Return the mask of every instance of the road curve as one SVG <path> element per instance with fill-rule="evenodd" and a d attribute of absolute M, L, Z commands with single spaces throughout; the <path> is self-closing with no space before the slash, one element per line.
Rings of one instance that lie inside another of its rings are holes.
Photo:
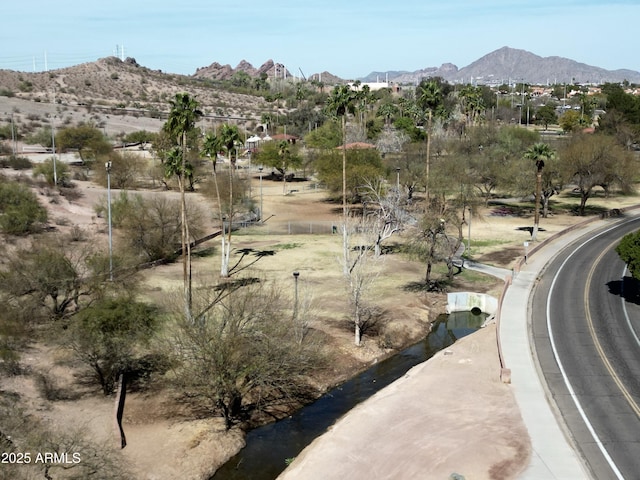
<path fill-rule="evenodd" d="M 633 283 L 630 279 L 623 280 L 624 266 L 613 249 L 624 234 L 640 229 L 640 217 L 624 220 L 608 228 L 577 240 L 566 248 L 549 263 L 536 288 L 531 303 L 533 341 L 539 364 L 548 388 L 592 476 L 597 479 L 640 479 L 640 343 L 637 332 L 640 321 L 640 309 L 632 289 Z"/>

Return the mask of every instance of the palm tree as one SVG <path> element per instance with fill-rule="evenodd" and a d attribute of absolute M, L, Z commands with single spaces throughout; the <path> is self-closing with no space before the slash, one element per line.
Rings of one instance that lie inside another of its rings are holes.
<path fill-rule="evenodd" d="M 346 138 L 346 114 L 355 112 L 355 106 L 357 98 L 357 94 L 347 85 L 340 85 L 335 87 L 327 99 L 326 108 L 327 112 L 332 116 L 341 119 L 341 125 L 343 160 L 343 190 L 342 194 L 343 214 L 346 217 Z"/>
<path fill-rule="evenodd" d="M 221 237 L 222 245 L 222 249 L 221 253 L 222 257 L 221 276 L 225 277 L 229 277 L 229 263 L 231 247 L 233 214 L 234 215 L 233 207 L 234 203 L 233 192 L 233 186 L 234 170 L 236 169 L 237 153 L 237 146 L 242 145 L 240 133 L 236 125 L 223 124 L 219 130 L 219 135 L 220 143 L 227 152 L 230 164 L 229 177 L 229 208 L 228 217 L 229 227 L 226 233 L 227 237 L 225 241 L 224 231 Z M 224 229 L 224 217 L 221 212 L 221 219 Z"/>
<path fill-rule="evenodd" d="M 231 170 L 236 170 L 237 152 L 237 146 L 242 144 L 240 133 L 236 125 L 230 125 L 225 123 L 220 127 L 219 136 L 221 144 L 228 155 Z M 235 155 L 233 154 L 235 149 Z"/>
<path fill-rule="evenodd" d="M 222 138 L 211 133 L 207 133 L 203 142 L 202 154 L 212 159 L 213 172 L 213 176 L 219 216 L 221 223 L 220 229 L 224 233 L 224 217 L 222 209 L 222 205 L 219 188 L 217 180 L 217 173 L 216 169 L 218 152 L 224 148 L 223 142 Z M 227 254 L 226 242 L 225 235 L 221 234 L 221 276 L 228 276 L 228 263 L 229 257 Z M 231 175 L 231 170 L 228 174 Z"/>
<path fill-rule="evenodd" d="M 341 118 L 342 147 L 342 196 L 343 218 L 343 244 L 345 261 L 344 264 L 344 270 L 345 276 L 348 272 L 348 263 L 346 260 L 348 256 L 347 227 L 346 178 L 346 115 L 349 113 L 354 113 L 357 96 L 356 92 L 352 91 L 349 85 L 337 85 L 333 90 L 327 99 L 326 110 L 331 116 Z"/>
<path fill-rule="evenodd" d="M 430 153 L 431 139 L 431 130 L 432 118 L 435 110 L 441 105 L 442 99 L 442 91 L 438 82 L 432 79 L 428 81 L 424 81 L 419 84 L 416 94 L 417 94 L 416 103 L 427 116 L 426 141 L 427 141 L 426 150 L 426 191 L 427 201 L 429 198 Z"/>
<path fill-rule="evenodd" d="M 485 107 L 481 88 L 468 85 L 462 88 L 459 92 L 458 95 L 460 102 L 461 108 L 466 117 L 467 122 L 467 126 L 471 126 L 475 125 Z"/>
<path fill-rule="evenodd" d="M 202 150 L 202 154 L 210 158 L 212 162 L 214 176 L 216 172 L 217 156 L 218 152 L 223 149 L 221 138 L 212 133 L 208 133 L 204 138 Z"/>
<path fill-rule="evenodd" d="M 549 145 L 544 143 L 536 143 L 526 150 L 524 154 L 525 159 L 535 160 L 536 172 L 535 207 L 534 216 L 534 224 L 531 238 L 534 242 L 536 240 L 539 227 L 540 203 L 542 183 L 542 172 L 545 164 L 545 160 L 549 160 L 555 157 L 555 153 Z"/>
<path fill-rule="evenodd" d="M 202 115 L 198 102 L 187 93 L 176 93 L 174 99 L 170 101 L 171 109 L 164 129 L 175 138 L 177 143 L 180 147 L 181 167 L 177 173 L 181 197 L 181 242 L 183 261 L 183 270 L 185 305 L 185 313 L 188 319 L 192 318 L 191 259 L 191 249 L 188 224 L 186 214 L 186 204 L 184 178 L 187 173 L 187 134 L 195 128 L 195 123 Z M 177 155 L 174 151 L 174 161 Z"/>
<path fill-rule="evenodd" d="M 385 126 L 389 126 L 393 117 L 398 113 L 398 107 L 394 104 L 390 102 L 383 104 L 378 108 L 377 115 L 383 117 L 385 122 Z"/>

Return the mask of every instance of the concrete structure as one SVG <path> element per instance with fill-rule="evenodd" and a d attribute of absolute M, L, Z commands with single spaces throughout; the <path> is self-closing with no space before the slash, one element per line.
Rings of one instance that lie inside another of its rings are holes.
<path fill-rule="evenodd" d="M 456 292 L 447 294 L 447 300 L 446 313 L 450 313 L 464 311 L 470 311 L 476 308 L 480 309 L 483 313 L 494 314 L 498 311 L 498 299 L 489 295 L 485 294 L 470 292 Z"/>

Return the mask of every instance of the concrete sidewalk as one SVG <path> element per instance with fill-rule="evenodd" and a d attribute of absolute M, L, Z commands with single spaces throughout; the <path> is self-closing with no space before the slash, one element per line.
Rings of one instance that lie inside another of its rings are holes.
<path fill-rule="evenodd" d="M 504 298 L 499 335 L 501 340 L 505 364 L 511 371 L 511 384 L 524 421 L 530 436 L 533 450 L 530 465 L 519 478 L 526 480 L 547 480 L 551 479 L 566 480 L 591 479 L 590 474 L 559 424 L 556 415 L 546 396 L 545 389 L 533 358 L 532 343 L 530 336 L 531 325 L 529 301 L 536 279 L 550 260 L 564 247 L 587 233 L 604 225 L 604 221 L 596 221 L 583 228 L 565 234 L 550 243 L 530 257 L 519 273 L 515 274 L 512 283 Z"/>

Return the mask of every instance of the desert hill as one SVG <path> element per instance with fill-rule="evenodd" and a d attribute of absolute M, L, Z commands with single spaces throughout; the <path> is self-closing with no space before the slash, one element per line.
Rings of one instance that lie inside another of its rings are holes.
<path fill-rule="evenodd" d="M 141 115 L 160 118 L 168 109 L 169 100 L 178 92 L 187 91 L 197 98 L 206 114 L 224 117 L 255 118 L 256 112 L 271 109 L 268 103 L 261 97 L 231 92 L 213 83 L 189 76 L 170 74 L 140 66 L 134 59 L 128 58 L 123 61 L 116 57 L 107 57 L 95 61 L 66 68 L 36 73 L 17 72 L 10 70 L 0 70 L 0 100 L 4 97 L 26 100 L 38 103 L 70 107 L 81 106 L 96 110 L 110 110 L 114 113 L 123 114 L 122 110 L 139 111 Z"/>

